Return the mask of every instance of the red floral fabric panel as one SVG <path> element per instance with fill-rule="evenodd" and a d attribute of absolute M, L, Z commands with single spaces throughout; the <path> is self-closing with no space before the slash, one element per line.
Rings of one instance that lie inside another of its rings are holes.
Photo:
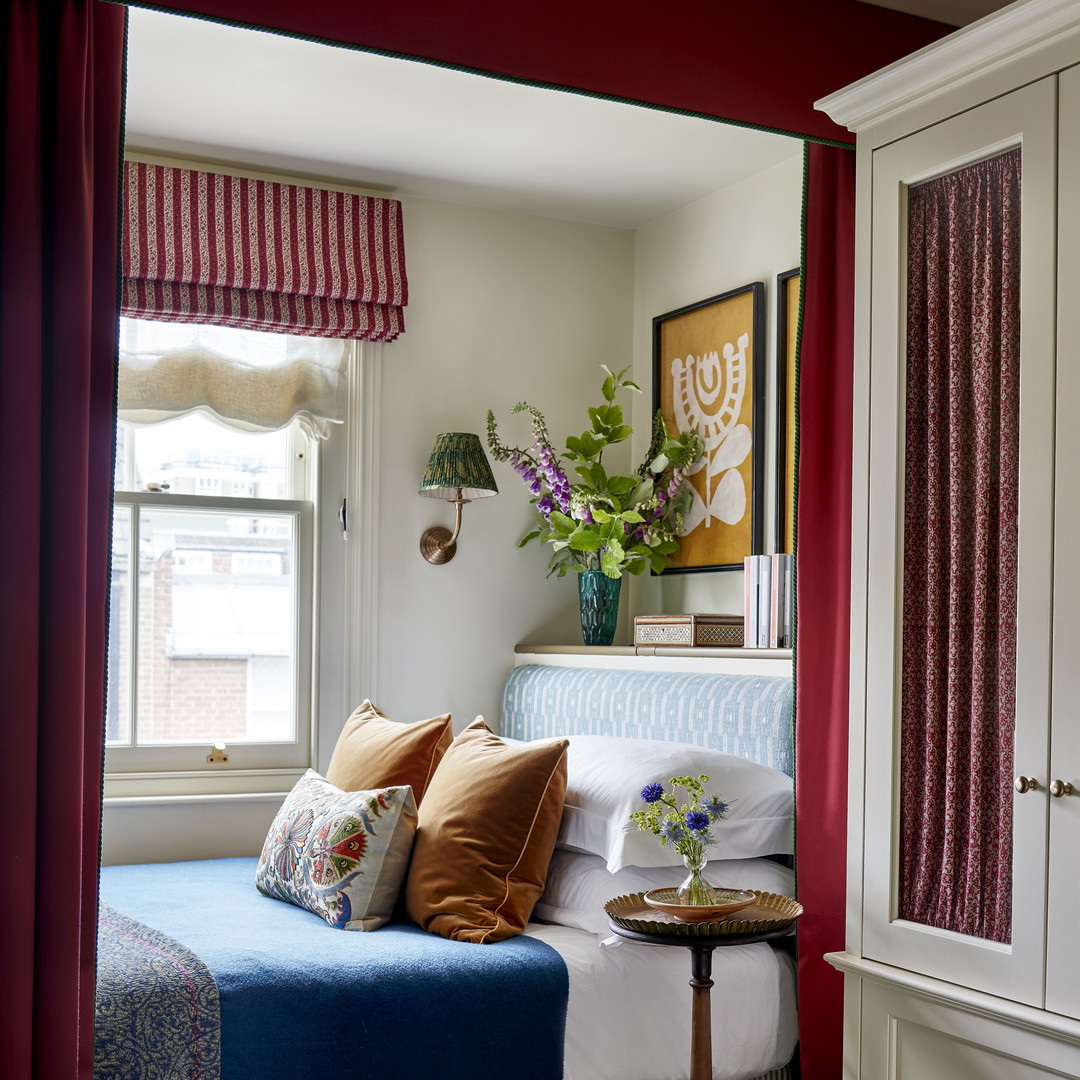
<path fill-rule="evenodd" d="M 1020 328 L 1019 322 L 1020 150 L 1015 150 L 912 188 L 909 201 L 901 772 L 900 918 L 1005 944 L 1011 940 L 1013 727 L 1015 710 L 1017 501 L 1019 452 Z"/>
<path fill-rule="evenodd" d="M 312 336 L 390 341 L 404 329 L 402 309 L 407 302 L 401 207 L 399 201 L 177 168 L 130 162 L 126 164 L 122 248 L 122 313 L 132 317 L 215 324 Z"/>

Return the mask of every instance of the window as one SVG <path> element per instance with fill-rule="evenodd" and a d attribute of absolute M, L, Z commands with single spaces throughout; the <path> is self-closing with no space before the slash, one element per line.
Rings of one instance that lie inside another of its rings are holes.
<path fill-rule="evenodd" d="M 282 573 L 283 560 L 280 551 L 242 551 L 232 553 L 231 564 L 231 573 L 236 574 L 247 574 L 278 575 Z"/>
<path fill-rule="evenodd" d="M 310 760 L 312 696 L 312 606 L 314 559 L 312 482 L 316 445 L 295 420 L 282 430 L 263 432 L 232 429 L 200 411 L 145 426 L 121 421 L 117 432 L 106 728 L 107 772 L 112 792 L 144 793 L 131 787 L 133 777 L 151 774 L 303 768 Z M 211 767 L 206 760 L 216 742 L 227 744 L 228 765 Z M 142 323 L 142 348 L 157 324 Z"/>
<path fill-rule="evenodd" d="M 174 574 L 209 574 L 213 572 L 213 555 L 211 550 L 207 549 L 201 550 L 176 548 L 174 552 L 172 568 Z"/>

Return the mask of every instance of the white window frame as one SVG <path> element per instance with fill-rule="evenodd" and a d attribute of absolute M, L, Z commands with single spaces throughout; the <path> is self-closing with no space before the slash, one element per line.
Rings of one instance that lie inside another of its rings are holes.
<path fill-rule="evenodd" d="M 127 454 L 128 473 L 124 488 L 114 491 L 114 506 L 132 506 L 133 519 L 140 507 L 163 507 L 175 509 L 205 509 L 233 513 L 281 513 L 293 517 L 295 541 L 294 653 L 297 665 L 294 696 L 296 739 L 288 742 L 226 742 L 227 761 L 209 761 L 214 749 L 212 741 L 165 745 L 109 746 L 106 752 L 104 791 L 106 799 L 165 799 L 287 791 L 315 759 L 317 728 L 315 721 L 318 706 L 317 623 L 320 543 L 317 513 L 321 457 L 316 440 L 307 438 L 295 427 L 289 433 L 288 460 L 291 464 L 290 486 L 301 498 L 278 500 L 219 495 L 215 496 L 134 490 L 134 453 Z M 130 577 L 128 591 L 129 626 L 136 626 L 133 618 L 138 600 L 137 574 Z M 134 705 L 133 685 L 129 689 L 129 701 Z M 138 652 L 132 642 L 132 657 Z M 134 670 L 127 675 L 134 681 Z"/>
<path fill-rule="evenodd" d="M 223 798 L 281 799 L 308 767 L 327 763 L 346 716 L 364 696 L 379 700 L 379 558 L 382 343 L 352 342 L 347 362 L 348 404 L 344 426 L 335 425 L 329 440 L 290 447 L 294 486 L 302 476 L 313 511 L 312 546 L 315 553 L 311 584 L 312 616 L 310 621 L 312 669 L 308 763 L 293 768 L 238 768 L 230 746 L 228 764 L 209 766 L 206 747 L 192 768 L 167 771 L 112 771 L 111 750 L 107 756 L 104 795 L 107 806 L 218 802 Z M 345 541 L 338 515 L 343 499 L 347 499 L 349 534 Z M 134 485 L 134 464 L 124 488 L 130 491 Z"/>
<path fill-rule="evenodd" d="M 356 342 L 348 364 L 348 398 L 344 431 L 327 441 L 320 463 L 323 504 L 317 516 L 321 526 L 319 571 L 326 586 L 318 591 L 320 632 L 316 760 L 326 766 L 345 720 L 364 698 L 380 701 L 380 663 L 379 618 L 381 579 L 380 545 L 381 503 L 381 425 L 383 342 Z M 343 500 L 347 508 L 347 539 L 339 516 Z"/>

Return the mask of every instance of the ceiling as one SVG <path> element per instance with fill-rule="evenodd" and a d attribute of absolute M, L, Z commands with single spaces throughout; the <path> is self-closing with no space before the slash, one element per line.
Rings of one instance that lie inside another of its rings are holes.
<path fill-rule="evenodd" d="M 395 193 L 625 228 L 637 227 L 800 154 L 801 142 L 792 138 L 577 94 L 523 85 L 420 62 L 381 56 L 139 8 L 131 8 L 126 126 L 128 149 Z M 864 0 L 959 27 L 1005 6 L 1003 0 Z"/>
<path fill-rule="evenodd" d="M 385 57 L 131 7 L 126 134 L 129 149 L 358 186 L 363 188 L 632 229 L 802 153 L 800 141 L 791 138 L 576 94 L 521 85 L 413 61 Z"/>

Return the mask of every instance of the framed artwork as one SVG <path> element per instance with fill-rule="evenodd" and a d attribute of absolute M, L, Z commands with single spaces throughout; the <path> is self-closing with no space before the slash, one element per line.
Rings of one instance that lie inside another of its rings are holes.
<path fill-rule="evenodd" d="M 795 505 L 796 403 L 797 390 L 796 363 L 801 285 L 801 273 L 798 267 L 777 275 L 776 340 L 776 528 L 775 550 L 779 553 L 794 554 Z"/>
<path fill-rule="evenodd" d="M 694 429 L 705 442 L 705 454 L 687 478 L 693 493 L 692 507 L 685 521 L 680 551 L 669 558 L 665 572 L 742 570 L 744 557 L 763 551 L 764 396 L 764 354 L 765 344 L 764 283 L 757 282 L 653 318 L 654 409 L 660 409 L 672 434 Z"/>

